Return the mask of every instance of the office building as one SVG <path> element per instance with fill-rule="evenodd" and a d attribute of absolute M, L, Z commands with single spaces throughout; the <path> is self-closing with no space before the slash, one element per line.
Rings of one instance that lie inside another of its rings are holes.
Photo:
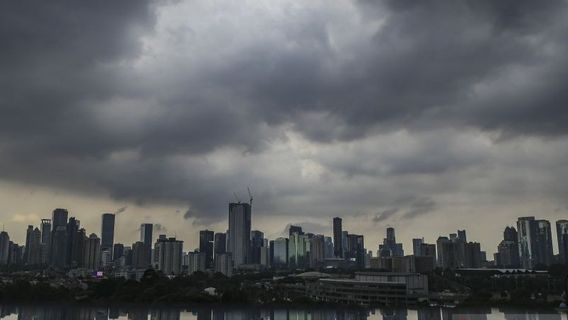
<path fill-rule="evenodd" d="M 216 255 L 215 260 L 215 272 L 218 272 L 223 274 L 228 277 L 232 277 L 233 267 L 233 260 L 230 253 L 220 253 Z"/>
<path fill-rule="evenodd" d="M 404 256 L 403 246 L 402 243 L 397 243 L 395 235 L 395 229 L 391 227 L 386 229 L 387 237 L 383 239 L 383 244 L 379 245 L 379 249 L 378 256 L 382 257 L 397 256 Z"/>
<path fill-rule="evenodd" d="M 101 250 L 113 249 L 114 241 L 115 217 L 115 214 L 109 213 L 102 214 L 101 235 Z"/>
<path fill-rule="evenodd" d="M 519 257 L 523 268 L 530 269 L 540 266 L 547 266 L 551 265 L 553 260 L 552 237 L 550 223 L 546 220 L 537 220 L 533 217 L 520 217 L 517 222 L 517 227 L 519 251 Z"/>
<path fill-rule="evenodd" d="M 25 249 L 26 251 L 26 263 L 29 265 L 39 265 L 42 263 L 41 256 L 41 234 L 40 230 L 36 227 L 26 235 L 28 239 L 26 241 L 27 245 Z"/>
<path fill-rule="evenodd" d="M 113 247 L 113 254 L 112 256 L 113 260 L 117 260 L 124 256 L 124 249 L 125 249 L 124 245 L 120 243 L 116 243 Z"/>
<path fill-rule="evenodd" d="M 554 260 L 553 247 L 553 241 L 550 222 L 546 220 L 536 220 L 536 232 L 537 230 L 536 239 L 537 265 L 545 266 L 549 266 L 553 264 Z"/>
<path fill-rule="evenodd" d="M 228 246 L 227 251 L 231 254 L 235 267 L 237 268 L 242 265 L 248 263 L 249 260 L 251 224 L 251 206 L 247 203 L 229 203 L 229 215 Z"/>
<path fill-rule="evenodd" d="M 321 268 L 324 266 L 325 256 L 325 239 L 324 235 L 316 235 L 309 240 L 310 249 L 309 252 L 309 266 L 312 268 Z"/>
<path fill-rule="evenodd" d="M 0 265 L 7 265 L 9 261 L 10 249 L 10 239 L 8 233 L 4 231 L 3 231 L 1 232 L 0 233 Z"/>
<path fill-rule="evenodd" d="M 495 262 L 498 267 L 507 268 L 518 268 L 520 264 L 518 238 L 517 230 L 513 227 L 506 227 L 503 233 L 503 240 L 499 243 L 498 247 L 498 251 L 495 257 Z"/>
<path fill-rule="evenodd" d="M 144 242 L 140 241 L 132 244 L 131 255 L 131 261 L 130 265 L 135 269 L 148 269 L 150 266 L 150 259 L 149 255 L 150 251 L 149 251 L 147 246 Z"/>
<path fill-rule="evenodd" d="M 158 261 L 157 266 L 158 266 L 158 270 L 162 271 L 165 275 L 177 275 L 181 273 L 182 265 L 183 241 L 177 240 L 173 237 L 167 238 L 161 237 L 157 242 Z M 202 253 L 204 258 L 203 259 L 203 263 L 206 264 L 206 254 Z"/>
<path fill-rule="evenodd" d="M 365 269 L 365 257 L 364 238 L 362 235 L 350 234 L 348 236 L 347 256 L 345 257 L 355 262 L 356 266 L 361 269 Z"/>
<path fill-rule="evenodd" d="M 275 268 L 284 268 L 288 266 L 288 245 L 289 239 L 281 237 L 274 240 L 272 247 L 273 256 L 272 265 Z"/>
<path fill-rule="evenodd" d="M 252 230 L 254 231 L 251 231 L 251 238 L 250 236 L 251 242 L 250 259 L 249 263 L 254 264 L 260 264 L 260 258 L 262 249 L 264 246 L 264 233 L 260 231 L 256 230 Z"/>
<path fill-rule="evenodd" d="M 560 263 L 564 264 L 568 264 L 568 220 L 558 220 L 556 223 L 557 240 L 558 244 L 559 254 Z"/>
<path fill-rule="evenodd" d="M 309 243 L 307 235 L 300 235 L 296 233 L 291 235 L 288 242 L 288 263 L 290 268 L 304 268 L 308 267 L 308 263 Z"/>
<path fill-rule="evenodd" d="M 199 251 L 205 254 L 205 262 L 206 268 L 213 268 L 213 264 L 214 242 L 214 232 L 209 230 L 201 230 L 199 233 Z"/>
<path fill-rule="evenodd" d="M 205 253 L 199 252 L 188 252 L 188 273 L 191 274 L 198 271 L 203 272 L 207 271 L 206 270 L 206 257 Z"/>
<path fill-rule="evenodd" d="M 338 217 L 334 217 L 336 218 L 333 218 L 333 235 L 334 251 L 335 257 L 340 258 L 344 257 L 343 256 L 343 248 L 342 243 L 343 245 L 342 236 L 342 219 Z"/>
<path fill-rule="evenodd" d="M 300 234 L 298 235 L 303 235 L 304 233 L 301 226 L 290 225 L 289 228 L 289 236 L 295 233 Z"/>
<path fill-rule="evenodd" d="M 153 224 L 147 223 L 143 223 L 145 224 L 141 224 L 140 231 L 140 241 L 144 244 L 146 252 L 145 257 L 147 259 L 146 263 L 146 267 L 152 265 L 152 254 L 153 232 Z"/>
<path fill-rule="evenodd" d="M 84 257 L 84 262 L 83 264 L 86 269 L 94 271 L 98 270 L 100 266 L 101 249 L 100 244 L 101 242 L 97 235 L 93 233 L 88 238 L 85 242 Z"/>
<path fill-rule="evenodd" d="M 68 239 L 67 234 L 67 228 L 68 212 L 66 209 L 58 208 L 53 211 L 52 218 L 52 229 L 50 250 L 50 258 L 51 264 L 54 268 L 63 269 L 67 267 L 68 257 L 68 251 L 69 251 L 67 243 Z"/>

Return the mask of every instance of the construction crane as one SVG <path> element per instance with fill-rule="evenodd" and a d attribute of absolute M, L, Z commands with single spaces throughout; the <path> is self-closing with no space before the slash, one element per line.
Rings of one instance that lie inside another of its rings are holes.
<path fill-rule="evenodd" d="M 247 189 L 249 196 L 249 203 L 252 208 L 253 197 L 252 193 L 249 187 L 247 187 Z"/>

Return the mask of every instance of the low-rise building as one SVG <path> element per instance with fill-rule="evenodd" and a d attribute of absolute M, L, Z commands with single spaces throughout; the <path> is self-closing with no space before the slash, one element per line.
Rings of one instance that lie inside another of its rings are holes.
<path fill-rule="evenodd" d="M 308 294 L 314 299 L 319 301 L 339 303 L 369 305 L 402 305 L 415 304 L 420 301 L 427 300 L 428 294 L 428 276 L 414 273 L 394 273 L 372 272 L 357 272 L 354 279 L 330 279 L 324 278 L 320 279 L 308 288 Z"/>

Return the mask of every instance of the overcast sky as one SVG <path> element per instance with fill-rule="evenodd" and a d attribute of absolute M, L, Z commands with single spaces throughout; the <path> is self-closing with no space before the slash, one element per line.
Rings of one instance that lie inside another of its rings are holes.
<path fill-rule="evenodd" d="M 289 223 L 301 223 L 307 231 L 331 235 L 331 217 L 342 216 L 347 231 L 364 234 L 366 247 L 375 252 L 387 226 L 395 227 L 409 254 L 411 237 L 424 237 L 431 243 L 440 235 L 466 228 L 469 240 L 479 241 L 491 257 L 506 225 L 513 225 L 519 216 L 533 215 L 553 221 L 568 217 L 568 3 L 564 0 L 333 0 L 312 0 L 72 1 L 3 1 L 0 5 L 0 219 L 12 238 L 22 243 L 26 224 L 37 224 L 56 207 L 65 207 L 91 232 L 100 233 L 100 213 L 121 211 L 117 219 L 117 240 L 129 244 L 136 240 L 140 222 L 160 223 L 159 231 L 185 240 L 185 250 L 196 247 L 199 229 L 227 230 L 227 202 L 248 199 L 247 186 L 254 192 L 253 228 L 263 230 L 270 239 L 281 235 Z"/>

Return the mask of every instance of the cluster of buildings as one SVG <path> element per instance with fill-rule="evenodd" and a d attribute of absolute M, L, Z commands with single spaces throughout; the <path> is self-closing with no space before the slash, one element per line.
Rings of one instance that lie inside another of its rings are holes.
<path fill-rule="evenodd" d="M 0 265 L 48 267 L 80 275 L 104 272 L 127 277 L 139 276 L 149 268 L 158 269 L 168 276 L 199 271 L 218 272 L 231 276 L 235 270 L 344 268 L 357 270 L 372 269 L 401 273 L 427 273 L 437 267 L 445 269 L 458 269 L 487 267 L 520 268 L 530 269 L 557 263 L 568 264 L 568 220 L 556 221 L 556 233 L 559 251 L 558 256 L 553 253 L 551 224 L 545 220 L 538 220 L 533 217 L 518 218 L 517 228 L 507 227 L 493 262 L 488 262 L 485 253 L 478 242 L 468 242 L 465 230 L 460 230 L 447 236 L 440 236 L 434 244 L 425 243 L 423 238 L 412 239 L 412 255 L 405 255 L 402 243 L 396 241 L 394 228 L 387 228 L 385 237 L 374 256 L 372 251 L 366 249 L 363 235 L 349 233 L 343 229 L 341 217 L 333 218 L 332 236 L 304 232 L 301 226 L 290 226 L 288 236 L 270 240 L 264 237 L 264 232 L 251 229 L 251 203 L 229 203 L 228 214 L 228 230 L 221 232 L 203 230 L 199 232 L 199 248 L 186 252 L 183 247 L 183 241 L 161 234 L 154 238 L 154 225 L 147 223 L 140 225 L 140 239 L 128 246 L 114 241 L 115 227 L 115 214 L 107 213 L 102 215 L 100 237 L 95 233 L 88 234 L 75 217 L 69 217 L 68 210 L 59 208 L 54 210 L 51 219 L 43 219 L 38 227 L 28 226 L 25 245 L 21 246 L 11 241 L 7 232 L 0 232 Z"/>

